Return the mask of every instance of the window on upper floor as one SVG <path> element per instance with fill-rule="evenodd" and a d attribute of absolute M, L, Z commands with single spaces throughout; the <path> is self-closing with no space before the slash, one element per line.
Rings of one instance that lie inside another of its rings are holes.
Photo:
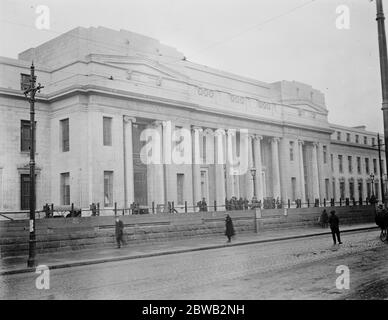
<path fill-rule="evenodd" d="M 358 143 L 359 143 L 359 135 L 355 135 L 355 142 Z"/>
<path fill-rule="evenodd" d="M 360 174 L 361 174 L 361 158 L 359 157 L 357 157 L 357 173 Z"/>
<path fill-rule="evenodd" d="M 106 146 L 112 146 L 112 118 L 110 117 L 103 117 L 103 145 Z"/>
<path fill-rule="evenodd" d="M 60 121 L 61 139 L 61 146 L 62 152 L 66 152 L 69 151 L 70 146 L 69 143 L 69 118 L 61 120 Z"/>
<path fill-rule="evenodd" d="M 290 160 L 291 161 L 295 160 L 294 159 L 294 142 L 292 141 L 290 141 L 289 144 Z"/>
<path fill-rule="evenodd" d="M 339 140 L 340 142 L 341 138 L 341 132 L 337 131 L 337 140 Z"/>
<path fill-rule="evenodd" d="M 367 144 L 367 140 L 368 140 L 366 135 L 365 137 L 364 135 L 364 144 Z"/>
<path fill-rule="evenodd" d="M 30 85 L 30 75 L 28 74 L 22 74 L 24 73 L 20 74 L 20 87 L 22 91 L 24 91 L 28 89 L 29 89 Z"/>
<path fill-rule="evenodd" d="M 351 173 L 352 173 L 352 168 L 353 170 L 352 165 L 352 156 L 348 156 L 348 172 Z"/>
<path fill-rule="evenodd" d="M 330 155 L 331 165 L 331 170 L 334 171 L 334 159 L 333 154 Z"/>
<path fill-rule="evenodd" d="M 371 139 L 371 144 L 372 146 L 376 146 L 375 142 L 375 138 L 373 136 Z"/>
<path fill-rule="evenodd" d="M 350 133 L 346 133 L 346 141 L 349 142 L 350 142 Z"/>
<path fill-rule="evenodd" d="M 342 173 L 343 173 L 343 157 L 342 155 L 338 155 L 339 167 L 339 172 Z"/>
<path fill-rule="evenodd" d="M 370 173 L 369 164 L 369 158 L 365 158 L 365 162 L 366 174 L 369 174 Z"/>
<path fill-rule="evenodd" d="M 373 159 L 373 173 L 376 174 L 377 174 L 377 159 Z"/>
<path fill-rule="evenodd" d="M 323 161 L 325 165 L 327 162 L 327 146 L 323 146 Z"/>

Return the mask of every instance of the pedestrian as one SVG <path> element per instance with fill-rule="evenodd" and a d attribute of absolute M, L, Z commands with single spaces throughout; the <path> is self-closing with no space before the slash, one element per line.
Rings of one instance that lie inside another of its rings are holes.
<path fill-rule="evenodd" d="M 115 228 L 115 232 L 117 244 L 117 247 L 120 248 L 122 244 L 124 244 L 123 238 L 124 226 L 123 222 L 118 218 L 120 217 L 116 217 Z"/>
<path fill-rule="evenodd" d="M 333 210 L 330 212 L 331 214 L 328 221 L 329 223 L 333 239 L 334 245 L 336 244 L 336 238 L 337 236 L 338 243 L 341 244 L 342 244 L 340 237 L 339 223 L 339 219 L 336 215 L 334 210 Z"/>
<path fill-rule="evenodd" d="M 225 235 L 226 235 L 228 239 L 227 243 L 231 242 L 231 238 L 235 235 L 235 233 L 232 220 L 228 213 L 226 216 L 225 222 L 226 228 Z"/>
<path fill-rule="evenodd" d="M 320 221 L 322 228 L 327 228 L 328 224 L 329 217 L 327 213 L 326 209 L 324 209 L 320 217 Z"/>

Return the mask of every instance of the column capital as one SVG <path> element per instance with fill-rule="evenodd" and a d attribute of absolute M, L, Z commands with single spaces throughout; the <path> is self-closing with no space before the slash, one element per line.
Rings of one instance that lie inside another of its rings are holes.
<path fill-rule="evenodd" d="M 209 128 L 207 128 L 204 130 L 204 134 L 207 135 L 213 135 L 214 134 L 213 129 Z"/>
<path fill-rule="evenodd" d="M 163 122 L 162 120 L 156 120 L 151 123 L 150 124 L 151 127 L 157 127 L 162 126 Z"/>
<path fill-rule="evenodd" d="M 300 145 L 304 145 L 305 142 L 303 140 L 297 139 L 298 144 Z"/>
<path fill-rule="evenodd" d="M 136 122 L 136 118 L 131 116 L 125 115 L 123 115 L 123 118 L 124 122 L 128 123 L 129 122 L 135 123 Z"/>
<path fill-rule="evenodd" d="M 280 141 L 280 137 L 271 137 L 270 140 L 272 142 L 274 142 L 278 143 Z"/>
<path fill-rule="evenodd" d="M 260 140 L 258 141 L 263 140 L 263 136 L 262 135 L 254 134 L 253 135 L 253 139 L 256 140 Z"/>
<path fill-rule="evenodd" d="M 199 132 L 203 132 L 203 128 L 198 126 L 193 126 L 192 124 L 191 129 L 193 132 L 197 132 L 195 131 Z"/>
<path fill-rule="evenodd" d="M 313 141 L 312 144 L 312 146 L 317 148 L 319 146 L 319 142 L 317 141 Z"/>
<path fill-rule="evenodd" d="M 214 134 L 217 135 L 224 135 L 226 134 L 225 129 L 221 128 L 217 128 L 219 129 L 214 130 Z"/>

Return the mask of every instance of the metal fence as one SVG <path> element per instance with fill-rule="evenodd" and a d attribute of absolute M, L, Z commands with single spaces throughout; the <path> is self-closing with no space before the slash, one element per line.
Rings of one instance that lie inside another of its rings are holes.
<path fill-rule="evenodd" d="M 199 202 L 195 205 L 189 206 L 187 201 L 182 204 L 177 205 L 172 201 L 165 204 L 157 204 L 154 202 L 149 206 L 140 205 L 133 202 L 129 208 L 121 208 L 114 202 L 114 206 L 109 208 L 103 207 L 98 203 L 93 203 L 87 208 L 82 208 L 78 207 L 73 204 L 66 206 L 57 206 L 53 204 L 47 204 L 40 210 L 36 210 L 36 219 L 47 218 L 60 218 L 77 217 L 100 216 L 134 215 L 141 214 L 156 214 L 165 213 L 170 214 L 191 213 L 211 211 L 252 210 L 257 208 L 266 209 L 299 208 L 344 206 L 359 206 L 368 205 L 380 202 L 378 199 L 368 199 L 370 198 L 356 200 L 347 198 L 336 201 L 333 199 L 315 199 L 313 202 L 308 199 L 305 203 L 299 199 L 291 201 L 290 199 L 284 201 L 267 198 L 262 201 L 231 198 L 233 199 L 225 199 L 225 203 L 219 204 L 215 200 L 213 203 Z M 20 220 L 29 219 L 29 211 L 8 211 L 4 212 L 0 212 L 0 220 Z"/>

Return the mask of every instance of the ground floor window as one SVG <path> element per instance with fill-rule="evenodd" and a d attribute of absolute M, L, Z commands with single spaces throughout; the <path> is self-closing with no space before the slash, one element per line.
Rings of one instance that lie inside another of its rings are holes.
<path fill-rule="evenodd" d="M 354 184 L 351 180 L 351 182 L 349 182 L 349 191 L 350 199 L 354 199 Z"/>
<path fill-rule="evenodd" d="M 177 174 L 177 204 L 179 205 L 183 205 L 184 203 L 184 174 Z"/>
<path fill-rule="evenodd" d="M 112 207 L 113 205 L 113 171 L 104 171 L 104 207 Z"/>
<path fill-rule="evenodd" d="M 329 199 L 329 179 L 325 179 L 325 199 Z"/>
<path fill-rule="evenodd" d="M 61 204 L 64 205 L 70 205 L 70 173 L 68 172 L 64 173 L 61 173 L 60 179 L 60 183 L 61 187 L 60 186 L 61 198 Z"/>
<path fill-rule="evenodd" d="M 296 182 L 296 178 L 294 177 L 291 178 L 292 192 L 292 201 L 295 201 L 297 197 L 296 196 L 296 187 L 297 189 Z"/>
<path fill-rule="evenodd" d="M 341 199 L 345 199 L 345 182 L 340 182 L 340 197 Z"/>
<path fill-rule="evenodd" d="M 30 178 L 29 174 L 21 174 L 21 198 L 21 210 L 29 210 L 30 194 Z"/>

